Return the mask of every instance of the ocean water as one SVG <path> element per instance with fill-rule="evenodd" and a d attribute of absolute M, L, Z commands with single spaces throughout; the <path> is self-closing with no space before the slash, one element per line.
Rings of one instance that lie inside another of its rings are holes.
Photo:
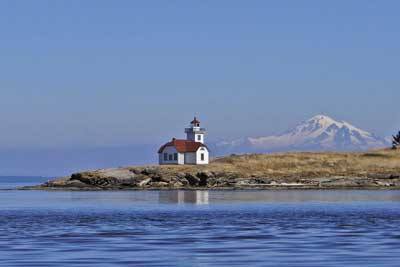
<path fill-rule="evenodd" d="M 72 192 L 24 191 L 13 190 L 17 186 L 40 182 L 45 178 L 0 178 L 0 266 L 243 266 L 400 266 L 400 191 L 366 191 L 362 190 L 334 191 L 301 190 L 287 191 L 150 191 Z"/>

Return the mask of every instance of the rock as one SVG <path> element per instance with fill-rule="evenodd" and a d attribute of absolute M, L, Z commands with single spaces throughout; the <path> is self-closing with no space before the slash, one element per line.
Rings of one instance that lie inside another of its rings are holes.
<path fill-rule="evenodd" d="M 242 181 L 238 181 L 236 184 L 239 186 L 248 186 L 252 184 L 251 180 L 240 180 Z"/>
<path fill-rule="evenodd" d="M 98 175 L 104 177 L 116 179 L 121 180 L 125 180 L 134 179 L 136 176 L 136 174 L 127 169 L 121 168 L 123 169 L 105 169 L 98 171 Z"/>
<path fill-rule="evenodd" d="M 375 181 L 375 185 L 376 184 L 379 186 L 389 187 L 393 185 L 389 184 L 391 183 L 379 181 Z"/>
<path fill-rule="evenodd" d="M 88 185 L 78 180 L 72 180 L 74 181 L 70 181 L 63 185 L 61 186 L 65 187 L 66 186 L 74 188 L 86 188 L 87 186 Z"/>
<path fill-rule="evenodd" d="M 188 186 L 189 184 L 188 180 L 187 179 L 183 177 L 184 178 L 178 178 L 177 183 L 180 183 L 184 186 Z"/>
<path fill-rule="evenodd" d="M 141 174 L 148 176 L 160 176 L 160 170 L 158 168 L 154 167 L 152 168 L 146 168 L 141 171 Z"/>
<path fill-rule="evenodd" d="M 203 187 L 207 186 L 208 182 L 208 178 L 204 177 L 202 177 L 201 179 L 200 177 L 199 186 Z"/>
<path fill-rule="evenodd" d="M 171 185 L 175 188 L 181 188 L 185 185 L 179 181 L 175 182 Z"/>
<path fill-rule="evenodd" d="M 198 186 L 200 182 L 200 179 L 197 177 L 191 174 L 186 174 L 185 178 L 188 182 L 190 186 Z"/>
<path fill-rule="evenodd" d="M 207 187 L 208 179 L 213 175 L 209 172 L 200 172 L 195 176 L 200 179 L 199 184 L 199 186 L 205 187 L 206 185 Z"/>
<path fill-rule="evenodd" d="M 116 186 L 120 185 L 120 180 L 116 178 L 112 177 L 105 177 L 107 178 L 102 178 L 94 180 L 96 185 L 102 186 L 105 187 Z"/>
<path fill-rule="evenodd" d="M 77 180 L 82 181 L 83 177 L 85 173 L 75 173 L 71 175 L 70 180 Z"/>
<path fill-rule="evenodd" d="M 399 179 L 400 177 L 400 175 L 398 174 L 372 174 L 370 175 L 367 176 L 374 179 Z"/>
<path fill-rule="evenodd" d="M 175 180 L 178 178 L 174 177 L 169 177 L 157 174 L 155 174 L 150 176 L 152 180 L 152 182 L 162 182 L 169 183 L 172 181 L 170 180 Z"/>
<path fill-rule="evenodd" d="M 129 171 L 137 175 L 141 174 L 142 171 L 140 169 L 134 168 L 129 168 Z"/>
<path fill-rule="evenodd" d="M 165 187 L 169 186 L 169 183 L 163 182 L 155 182 L 157 183 L 152 183 L 152 186 L 157 187 Z"/>
<path fill-rule="evenodd" d="M 139 187 L 143 187 L 149 184 L 152 180 L 151 178 L 146 178 L 148 179 L 145 179 L 138 183 L 138 185 Z"/>
<path fill-rule="evenodd" d="M 120 183 L 121 186 L 126 187 L 133 187 L 137 186 L 137 180 L 135 179 L 124 179 L 126 180 L 121 180 Z"/>

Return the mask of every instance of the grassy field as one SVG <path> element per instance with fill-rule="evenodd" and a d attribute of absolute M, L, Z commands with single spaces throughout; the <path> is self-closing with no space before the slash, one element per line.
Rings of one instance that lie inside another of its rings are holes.
<path fill-rule="evenodd" d="M 379 150 L 362 153 L 304 153 L 259 154 L 237 155 L 233 155 L 214 159 L 209 166 L 161 166 L 163 173 L 190 172 L 206 171 L 217 172 L 234 173 L 242 177 L 267 177 L 298 178 L 305 177 L 309 178 L 318 177 L 334 177 L 338 176 L 357 177 L 367 177 L 372 174 L 400 174 L 400 150 L 386 150 Z"/>

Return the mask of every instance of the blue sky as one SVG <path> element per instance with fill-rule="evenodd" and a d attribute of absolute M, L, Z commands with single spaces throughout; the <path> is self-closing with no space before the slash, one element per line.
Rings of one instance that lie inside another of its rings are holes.
<path fill-rule="evenodd" d="M 161 143 L 172 136 L 183 137 L 183 129 L 196 113 L 208 128 L 211 138 L 227 138 L 278 133 L 311 116 L 321 113 L 349 121 L 360 127 L 385 136 L 400 128 L 399 89 L 400 36 L 398 32 L 400 1 L 222 1 L 147 1 L 55 0 L 41 1 L 2 0 L 0 7 L 0 147 L 60 147 L 105 146 Z"/>

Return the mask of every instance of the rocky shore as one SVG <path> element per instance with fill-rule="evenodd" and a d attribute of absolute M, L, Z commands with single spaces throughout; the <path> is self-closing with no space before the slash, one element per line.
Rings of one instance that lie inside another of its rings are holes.
<path fill-rule="evenodd" d="M 234 155 L 227 157 L 215 159 L 209 166 L 156 166 L 130 167 L 114 169 L 105 169 L 75 173 L 70 176 L 53 180 L 41 185 L 23 188 L 23 189 L 66 190 L 119 190 L 184 189 L 382 189 L 400 189 L 400 153 L 396 151 L 384 150 L 365 153 L 291 153 L 267 155 L 259 155 L 255 154 L 238 156 Z"/>

